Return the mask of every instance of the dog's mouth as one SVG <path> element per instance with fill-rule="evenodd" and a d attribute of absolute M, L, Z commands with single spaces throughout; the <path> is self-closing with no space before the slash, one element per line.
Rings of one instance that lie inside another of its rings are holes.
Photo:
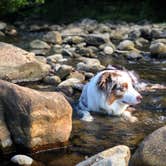
<path fill-rule="evenodd" d="M 120 101 L 124 104 L 126 104 L 132 106 L 136 105 L 140 103 L 141 103 L 141 101 L 136 103 L 130 103 L 123 100 L 124 101 Z"/>

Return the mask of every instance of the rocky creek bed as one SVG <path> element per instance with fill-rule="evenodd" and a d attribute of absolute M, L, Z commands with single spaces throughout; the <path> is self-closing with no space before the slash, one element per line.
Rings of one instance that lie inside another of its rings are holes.
<path fill-rule="evenodd" d="M 20 85 L 43 91 L 60 91 L 64 93 L 72 104 L 74 108 L 78 100 L 82 87 L 94 74 L 103 69 L 109 64 L 116 65 L 121 65 L 130 70 L 136 71 L 144 82 L 159 84 L 165 85 L 166 65 L 166 24 L 151 24 L 147 22 L 143 24 L 138 24 L 121 22 L 117 23 L 110 22 L 102 23 L 89 19 L 85 19 L 81 21 L 67 25 L 43 24 L 34 24 L 26 22 L 17 22 L 11 25 L 0 22 L 0 41 L 13 44 L 30 52 L 35 53 L 35 57 L 38 62 L 32 60 L 34 64 L 33 68 L 40 71 L 33 75 L 23 72 L 21 76 L 7 75 L 9 76 L 0 78 L 19 83 Z M 162 89 L 141 92 L 144 98 L 141 104 L 137 106 L 134 114 L 138 117 L 139 121 L 135 123 L 131 124 L 118 117 L 110 117 L 102 115 L 94 115 L 95 120 L 90 123 L 80 121 L 73 112 L 73 127 L 69 142 L 67 146 L 59 150 L 55 149 L 28 154 L 34 159 L 48 166 L 70 166 L 75 165 L 86 158 L 91 156 L 104 150 L 117 145 L 123 144 L 128 146 L 133 154 L 141 141 L 150 133 L 166 124 L 166 90 Z M 9 161 L 10 155 L 1 155 L 1 162 L 3 166 L 12 165 Z M 42 63 L 40 68 L 36 68 L 36 63 Z M 4 65 L 1 60 L 0 67 Z M 42 76 L 40 73 L 42 69 Z M 8 70 L 3 71 L 8 72 Z"/>

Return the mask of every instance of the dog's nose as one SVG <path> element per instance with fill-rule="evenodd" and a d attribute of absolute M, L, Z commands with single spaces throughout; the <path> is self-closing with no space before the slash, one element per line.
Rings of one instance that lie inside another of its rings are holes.
<path fill-rule="evenodd" d="M 142 96 L 140 95 L 136 97 L 137 101 L 140 102 L 141 102 L 142 98 Z"/>

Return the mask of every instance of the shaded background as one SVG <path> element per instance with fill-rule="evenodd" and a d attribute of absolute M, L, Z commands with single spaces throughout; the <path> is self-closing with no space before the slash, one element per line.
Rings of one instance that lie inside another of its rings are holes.
<path fill-rule="evenodd" d="M 138 0 L 133 1 L 133 0 L 93 0 L 36 0 L 0 0 L 0 19 L 7 19 L 12 20 L 17 18 L 21 18 L 40 19 L 47 21 L 54 21 L 67 23 L 76 20 L 87 17 L 96 19 L 100 21 L 107 20 L 115 20 L 134 21 L 147 20 L 157 22 L 161 22 L 166 21 L 165 0 L 146 0 L 142 1 Z"/>

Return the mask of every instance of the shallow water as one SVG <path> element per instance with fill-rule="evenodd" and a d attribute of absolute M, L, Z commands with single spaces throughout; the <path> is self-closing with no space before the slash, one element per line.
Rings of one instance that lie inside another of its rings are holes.
<path fill-rule="evenodd" d="M 73 166 L 87 157 L 97 153 L 106 149 L 117 145 L 122 144 L 129 146 L 132 152 L 134 151 L 142 139 L 150 133 L 156 129 L 166 124 L 166 90 L 156 90 L 158 91 L 146 92 L 142 93 L 144 99 L 140 105 L 136 106 L 135 116 L 137 116 L 139 120 L 138 122 L 132 124 L 123 120 L 122 118 L 118 117 L 112 117 L 101 115 L 94 114 L 94 121 L 89 123 L 80 121 L 76 118 L 73 118 L 73 128 L 72 132 L 68 146 L 58 150 L 57 149 L 30 154 L 33 158 L 41 162 L 47 166 Z M 107 56 L 105 57 L 99 56 L 100 61 L 105 65 L 112 64 L 119 64 L 124 66 L 128 69 L 136 71 L 139 75 L 142 80 L 154 83 L 164 84 L 166 79 L 165 80 L 165 75 L 166 63 L 153 60 L 148 60 L 133 62 L 135 61 L 127 61 L 122 58 L 114 58 Z M 41 84 L 40 83 L 35 85 L 27 85 L 33 88 L 46 91 L 55 91 L 55 87 Z M 9 165 L 8 160 L 9 156 L 3 156 L 1 163 L 3 165 Z M 76 63 L 70 60 L 68 63 L 73 65 Z M 79 93 L 77 93 L 76 99 L 78 99 Z"/>

